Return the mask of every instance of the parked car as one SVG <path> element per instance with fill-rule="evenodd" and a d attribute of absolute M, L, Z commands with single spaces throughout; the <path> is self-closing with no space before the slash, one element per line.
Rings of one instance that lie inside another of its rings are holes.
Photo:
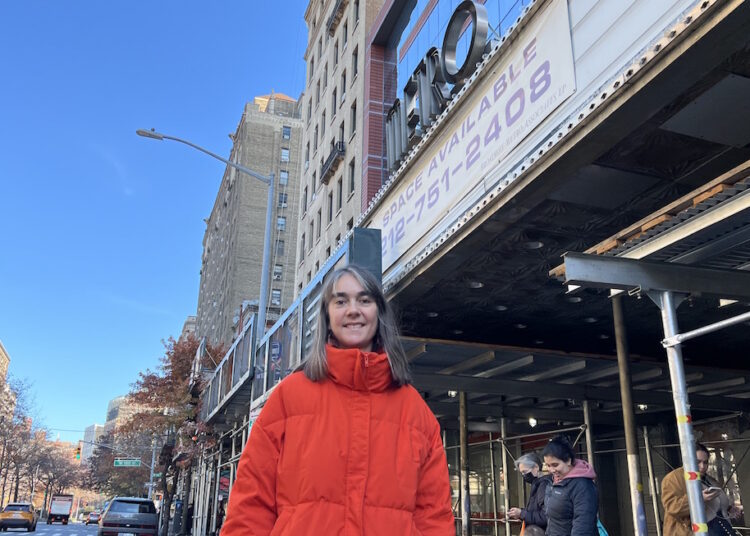
<path fill-rule="evenodd" d="M 103 513 L 99 522 L 98 536 L 117 536 L 125 533 L 129 535 L 144 536 L 156 536 L 158 519 L 156 509 L 152 500 L 140 498 L 126 497 L 116 497 L 111 500 Z"/>
<path fill-rule="evenodd" d="M 8 503 L 0 514 L 0 530 L 6 531 L 10 528 L 26 528 L 27 532 L 35 531 L 38 518 L 37 513 L 32 504 L 28 503 Z"/>
<path fill-rule="evenodd" d="M 92 524 L 93 523 L 95 524 L 99 522 L 101 515 L 99 512 L 93 511 L 88 514 L 88 515 L 86 519 L 86 525 Z"/>

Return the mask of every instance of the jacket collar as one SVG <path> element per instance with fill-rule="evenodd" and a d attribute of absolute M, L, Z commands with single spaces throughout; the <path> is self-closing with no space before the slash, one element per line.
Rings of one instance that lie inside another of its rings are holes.
<path fill-rule="evenodd" d="M 382 392 L 394 384 L 388 359 L 386 353 L 370 352 L 363 352 L 358 349 L 341 349 L 328 344 L 326 348 L 328 375 L 336 383 L 358 391 Z"/>

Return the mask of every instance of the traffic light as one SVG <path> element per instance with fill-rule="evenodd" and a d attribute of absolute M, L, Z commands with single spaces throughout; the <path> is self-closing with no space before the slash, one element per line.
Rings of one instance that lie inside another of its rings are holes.
<path fill-rule="evenodd" d="M 75 459 L 80 460 L 81 458 L 81 448 L 79 445 L 75 450 Z"/>

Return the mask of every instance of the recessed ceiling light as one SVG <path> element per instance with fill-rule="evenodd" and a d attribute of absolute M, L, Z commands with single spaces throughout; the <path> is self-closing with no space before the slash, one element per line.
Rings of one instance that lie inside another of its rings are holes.
<path fill-rule="evenodd" d="M 536 339 L 535 341 L 534 339 L 534 344 L 541 345 L 545 342 L 544 341 L 540 339 Z"/>
<path fill-rule="evenodd" d="M 528 241 L 523 244 L 523 248 L 530 250 L 534 250 L 542 248 L 544 245 L 544 243 L 540 241 Z"/>
<path fill-rule="evenodd" d="M 602 340 L 606 340 L 610 338 L 609 335 L 605 334 L 601 334 L 597 337 Z"/>
<path fill-rule="evenodd" d="M 453 334 L 458 335 L 463 334 L 463 330 L 457 329 L 452 330 L 452 332 Z"/>
<path fill-rule="evenodd" d="M 582 300 L 583 299 L 579 296 L 570 296 L 566 297 L 566 300 L 571 303 L 580 303 Z"/>
<path fill-rule="evenodd" d="M 473 289 L 478 289 L 483 287 L 484 285 L 485 284 L 479 281 L 469 281 L 468 284 L 469 287 Z"/>
<path fill-rule="evenodd" d="M 508 307 L 504 305 L 497 305 L 493 308 L 498 311 L 504 311 L 508 310 Z"/>
<path fill-rule="evenodd" d="M 518 329 L 525 329 L 527 326 L 525 324 L 521 323 L 518 323 L 514 324 L 514 327 Z"/>
<path fill-rule="evenodd" d="M 453 398 L 457 397 L 458 393 L 457 391 L 453 390 L 448 390 L 447 393 L 448 397 Z"/>
<path fill-rule="evenodd" d="M 439 316 L 439 313 L 435 312 L 427 312 L 426 315 L 429 318 L 435 318 Z"/>
<path fill-rule="evenodd" d="M 530 417 L 528 420 L 529 426 L 533 428 L 537 426 L 538 422 L 534 417 Z"/>
<path fill-rule="evenodd" d="M 595 323 L 598 321 L 597 318 L 593 317 L 587 317 L 583 319 L 583 322 L 588 323 Z"/>

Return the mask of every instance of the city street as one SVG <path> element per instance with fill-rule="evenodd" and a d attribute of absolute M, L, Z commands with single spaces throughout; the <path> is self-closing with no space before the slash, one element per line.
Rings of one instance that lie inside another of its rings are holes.
<path fill-rule="evenodd" d="M 74 523 L 66 525 L 63 525 L 59 523 L 48 525 L 44 522 L 40 521 L 37 525 L 35 534 L 40 534 L 44 536 L 93 536 L 97 533 L 98 525 L 96 524 L 86 525 L 82 523 Z M 22 529 L 12 529 L 7 532 L 26 532 Z"/>

